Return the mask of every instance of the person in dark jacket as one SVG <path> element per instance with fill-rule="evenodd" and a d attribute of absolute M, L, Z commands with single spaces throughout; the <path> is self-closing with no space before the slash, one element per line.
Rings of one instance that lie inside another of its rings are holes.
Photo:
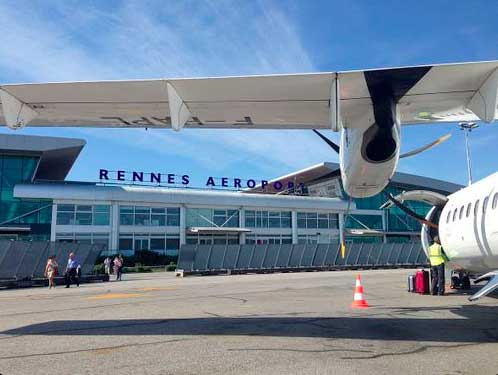
<path fill-rule="evenodd" d="M 66 288 L 69 288 L 71 284 L 72 283 L 76 284 L 78 288 L 79 286 L 78 267 L 80 267 L 80 265 L 74 253 L 70 253 L 69 256 L 68 260 L 65 274 Z"/>

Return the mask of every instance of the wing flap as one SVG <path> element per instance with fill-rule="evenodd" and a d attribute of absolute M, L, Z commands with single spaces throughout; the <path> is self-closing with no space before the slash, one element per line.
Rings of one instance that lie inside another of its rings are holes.
<path fill-rule="evenodd" d="M 329 73 L 301 75 L 164 80 L 134 81 L 57 83 L 12 85 L 5 85 L 0 87 L 37 111 L 38 115 L 29 125 L 34 126 L 91 126 L 114 127 L 171 127 L 170 107 L 167 84 L 172 85 L 180 99 L 187 105 L 192 115 L 184 126 L 189 127 L 237 128 L 241 127 L 258 128 L 323 128 L 329 125 L 329 102 L 332 77 Z"/>

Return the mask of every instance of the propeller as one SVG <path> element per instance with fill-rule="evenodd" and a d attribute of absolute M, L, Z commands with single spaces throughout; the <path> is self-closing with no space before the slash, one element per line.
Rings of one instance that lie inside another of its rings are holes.
<path fill-rule="evenodd" d="M 397 200 L 394 196 L 389 193 L 384 193 L 387 198 L 388 199 L 396 206 L 399 208 L 408 215 L 412 217 L 421 223 L 433 228 L 438 229 L 438 225 L 432 222 L 425 219 L 425 217 L 419 215 L 415 212 Z"/>
<path fill-rule="evenodd" d="M 314 129 L 312 129 L 315 134 L 316 134 L 330 146 L 335 152 L 339 154 L 340 149 L 339 145 L 338 145 L 332 141 L 316 130 Z"/>
<path fill-rule="evenodd" d="M 444 142 L 450 138 L 452 134 L 450 133 L 449 133 L 445 135 L 426 145 L 406 153 L 400 155 L 400 158 L 403 158 L 413 156 L 423 152 L 432 148 Z"/>
<path fill-rule="evenodd" d="M 448 133 L 432 142 L 416 149 L 400 155 L 400 158 L 404 158 L 413 156 L 419 154 L 432 148 L 445 142 L 450 138 L 452 134 Z M 316 134 L 324 141 L 338 154 L 340 150 L 340 146 L 335 143 L 316 130 L 312 129 L 315 134 Z"/>

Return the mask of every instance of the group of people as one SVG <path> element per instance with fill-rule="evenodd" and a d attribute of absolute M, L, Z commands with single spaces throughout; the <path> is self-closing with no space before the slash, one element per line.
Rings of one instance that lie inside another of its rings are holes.
<path fill-rule="evenodd" d="M 67 265 L 64 273 L 65 279 L 66 288 L 69 288 L 72 283 L 79 287 L 79 278 L 81 275 L 81 266 L 74 253 L 71 252 L 69 255 Z M 45 269 L 45 276 L 48 280 L 48 285 L 49 289 L 55 288 L 55 278 L 59 273 L 59 266 L 56 259 L 55 255 L 53 255 L 48 258 Z"/>
<path fill-rule="evenodd" d="M 122 279 L 122 271 L 124 264 L 124 260 L 122 256 L 121 255 L 117 255 L 113 260 L 109 257 L 107 257 L 104 261 L 104 266 L 106 275 L 110 275 L 113 274 L 117 277 L 116 278 L 117 281 Z"/>
<path fill-rule="evenodd" d="M 72 283 L 79 287 L 79 279 L 81 276 L 81 266 L 74 253 L 70 253 L 68 259 L 64 275 L 66 288 L 69 288 Z M 121 255 L 117 255 L 114 259 L 107 257 L 104 261 L 105 273 L 110 276 L 112 274 L 116 275 L 116 280 L 122 280 L 122 269 L 124 265 L 124 260 Z M 59 275 L 59 267 L 55 255 L 53 255 L 48 258 L 45 269 L 45 276 L 48 280 L 48 285 L 49 289 L 55 288 L 55 277 Z"/>

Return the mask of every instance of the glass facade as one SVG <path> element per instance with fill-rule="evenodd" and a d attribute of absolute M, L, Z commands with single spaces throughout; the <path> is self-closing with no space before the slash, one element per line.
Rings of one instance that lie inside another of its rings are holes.
<path fill-rule="evenodd" d="M 177 207 L 159 208 L 153 207 L 131 206 L 119 206 L 120 216 L 120 225 L 141 226 L 167 226 L 178 227 L 180 224 L 180 209 Z"/>
<path fill-rule="evenodd" d="M 420 223 L 416 220 L 409 216 L 397 207 L 393 207 L 385 211 L 387 228 L 384 229 L 393 232 L 418 232 L 422 229 Z M 379 210 L 380 206 L 387 200 L 384 193 L 389 193 L 395 196 L 405 191 L 416 190 L 420 189 L 420 187 L 407 185 L 399 186 L 391 184 L 381 193 L 369 198 L 355 198 L 354 200 L 357 209 L 364 210 Z M 431 206 L 422 202 L 406 201 L 404 204 L 418 214 L 424 217 L 429 211 Z M 358 228 L 353 226 L 347 228 Z M 382 229 L 380 228 L 369 228 L 372 229 Z M 348 220 L 348 225 L 350 224 Z"/>
<path fill-rule="evenodd" d="M 201 208 L 188 208 L 186 211 L 186 227 L 239 227 L 239 211 L 231 209 L 223 209 Z"/>
<path fill-rule="evenodd" d="M 348 215 L 346 221 L 346 228 L 351 229 L 366 229 L 381 230 L 383 229 L 382 214 L 376 215 L 361 215 L 355 214 L 353 215 Z"/>
<path fill-rule="evenodd" d="M 339 224 L 338 223 L 338 215 L 333 213 L 302 212 L 297 212 L 297 223 L 298 228 L 317 229 L 337 229 Z"/>
<path fill-rule="evenodd" d="M 387 228 L 389 231 L 410 232 L 419 232 L 421 229 L 421 224 L 416 220 L 402 211 L 402 210 L 397 207 L 393 207 L 386 211 L 387 219 Z M 405 205 L 416 213 L 425 217 L 431 208 L 430 205 L 423 202 L 406 201 L 404 204 Z M 403 187 L 389 186 L 384 190 L 395 196 L 405 191 L 420 189 L 416 187 L 410 188 L 405 186 Z"/>
<path fill-rule="evenodd" d="M 292 225 L 291 220 L 291 211 L 263 211 L 245 210 L 245 226 L 248 228 L 291 228 Z"/>
<path fill-rule="evenodd" d="M 339 243 L 339 236 L 337 235 L 319 234 L 302 234 L 298 235 L 298 243 L 301 244 L 322 244 L 335 243 Z"/>
<path fill-rule="evenodd" d="M 61 242 L 72 242 L 88 244 L 100 244 L 104 245 L 104 250 L 109 249 L 109 243 L 110 237 L 109 233 L 75 233 L 69 232 L 71 233 L 56 233 L 56 241 Z"/>
<path fill-rule="evenodd" d="M 57 216 L 56 221 L 57 225 L 83 225 L 106 226 L 110 225 L 110 205 L 85 205 L 63 204 L 57 204 Z"/>
<path fill-rule="evenodd" d="M 235 234 L 189 234 L 186 238 L 186 244 L 211 245 L 236 245 L 240 243 L 239 239 L 239 235 Z"/>
<path fill-rule="evenodd" d="M 50 240 L 50 230 L 52 207 L 52 200 L 38 200 L 18 199 L 13 197 L 14 185 L 21 183 L 30 183 L 33 177 L 38 163 L 38 157 L 34 156 L 10 155 L 4 155 L 0 154 L 0 225 L 5 226 L 28 224 L 31 229 L 29 233 L 25 234 L 20 234 L 18 238 L 22 239 L 45 240 Z"/>
<path fill-rule="evenodd" d="M 246 240 L 246 244 L 292 244 L 292 236 L 290 235 L 247 235 Z"/>
<path fill-rule="evenodd" d="M 347 236 L 346 239 L 346 243 L 382 243 L 383 241 L 383 237 L 381 236 Z"/>
<path fill-rule="evenodd" d="M 119 251 L 133 251 L 148 250 L 160 252 L 170 255 L 177 255 L 179 247 L 179 234 L 152 233 L 119 233 Z"/>

